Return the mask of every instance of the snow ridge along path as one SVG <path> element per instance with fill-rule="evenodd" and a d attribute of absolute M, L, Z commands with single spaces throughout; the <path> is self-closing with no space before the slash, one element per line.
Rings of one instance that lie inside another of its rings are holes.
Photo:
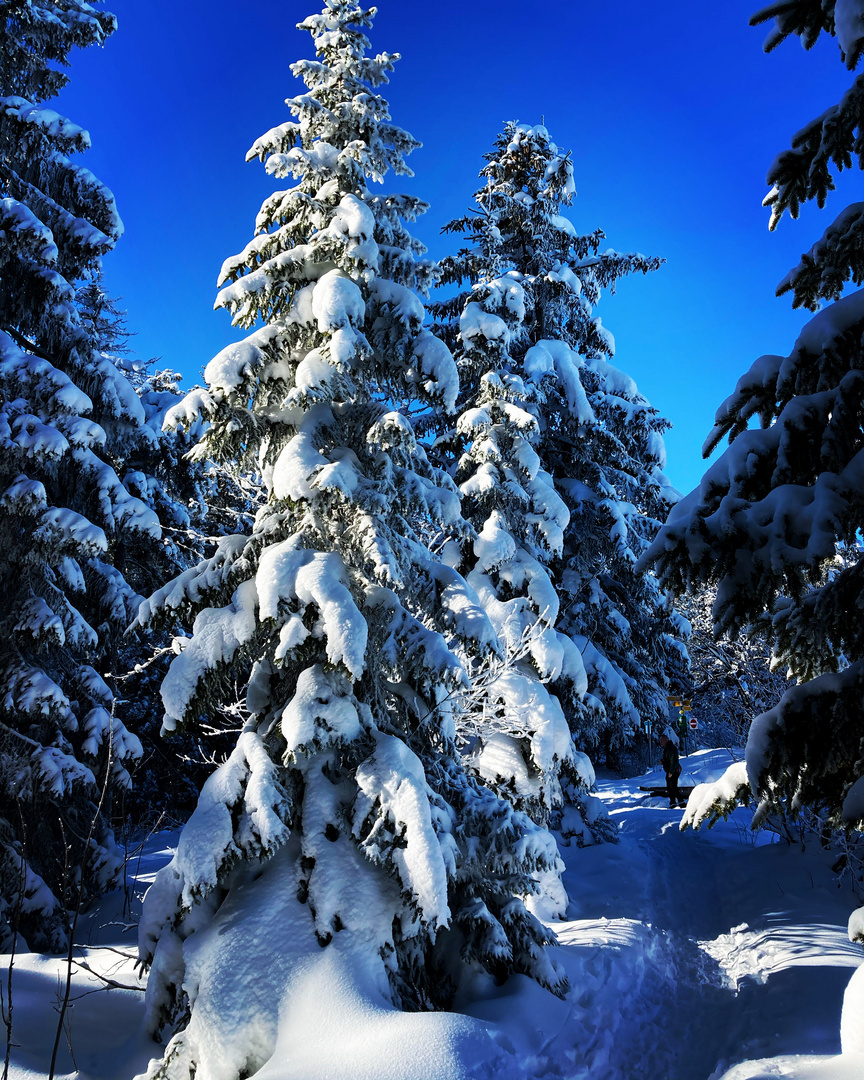
<path fill-rule="evenodd" d="M 710 831 L 680 833 L 681 812 L 638 788 L 659 778 L 656 773 L 628 780 L 601 776 L 597 792 L 620 827 L 620 843 L 585 849 L 563 847 L 570 904 L 567 921 L 553 924 L 559 940 L 556 957 L 566 966 L 573 990 L 567 1001 L 559 1001 L 523 976 L 496 987 L 486 975 L 463 987 L 454 1011 L 463 1014 L 401 1014 L 382 1000 L 374 1004 L 376 1031 L 358 1030 L 368 1074 L 374 1075 L 376 1046 L 380 1049 L 380 1075 L 405 1080 L 523 1080 L 721 1080 L 761 1080 L 772 1077 L 818 1080 L 863 1080 L 864 1066 L 839 1055 L 842 994 L 864 951 L 847 940 L 846 923 L 856 901 L 848 888 L 839 888 L 829 867 L 836 857 L 811 838 L 804 851 L 763 833 L 754 838 L 747 828 L 749 814 L 742 809 Z M 110 988 L 80 967 L 75 978 L 70 1038 L 80 1076 L 89 1080 L 131 1080 L 159 1050 L 137 1031 L 144 1005 L 132 962 L 133 938 L 119 893 L 108 897 L 83 921 L 81 957 L 92 969 L 131 989 Z M 13 976 L 12 1080 L 46 1076 L 54 1032 L 57 959 L 19 953 Z M 293 1052 L 293 1040 L 279 1038 L 260 1074 L 269 1080 L 356 1079 L 358 1061 L 350 1042 Z M 368 1010 L 351 1013 L 325 970 L 328 950 L 320 950 L 321 979 L 305 978 L 303 1003 L 282 1002 L 282 1015 L 299 1006 L 361 1025 Z M 732 759 L 727 751 L 711 749 L 684 759 L 684 782 L 706 782 L 719 776 Z M 168 856 L 177 836 L 162 834 L 151 839 L 141 863 L 138 893 Z M 58 1075 L 77 1075 L 65 1045 Z M 428 1062 L 427 1076 L 415 1073 L 419 1059 Z"/>

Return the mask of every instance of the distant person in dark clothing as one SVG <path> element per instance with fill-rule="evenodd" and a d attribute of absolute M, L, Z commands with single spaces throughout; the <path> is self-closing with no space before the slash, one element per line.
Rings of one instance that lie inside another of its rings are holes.
<path fill-rule="evenodd" d="M 684 801 L 680 798 L 678 790 L 678 780 L 681 772 L 681 768 L 677 746 L 664 732 L 659 738 L 660 745 L 663 749 L 662 762 L 666 778 L 666 786 L 671 808 L 685 805 Z"/>

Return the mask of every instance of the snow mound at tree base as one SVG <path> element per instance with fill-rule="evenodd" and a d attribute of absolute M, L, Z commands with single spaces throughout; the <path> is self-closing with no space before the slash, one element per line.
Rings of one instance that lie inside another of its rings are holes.
<path fill-rule="evenodd" d="M 375 946 L 388 935 L 381 919 L 389 908 L 372 889 L 355 888 L 356 912 L 365 918 L 366 930 L 345 929 L 325 947 L 318 946 L 310 908 L 297 900 L 297 845 L 282 848 L 246 885 L 234 889 L 210 924 L 190 937 L 184 947 L 186 973 L 183 983 L 195 1003 L 189 1025 L 167 1045 L 162 1065 L 154 1059 L 147 1074 L 173 1080 L 193 1076 L 198 1080 L 315 1080 L 348 1076 L 355 1080 L 468 1080 L 478 1062 L 493 1063 L 500 1055 L 481 1022 L 452 1013 L 403 1013 L 390 1003 L 385 965 Z M 346 868 L 347 880 L 363 883 L 363 873 Z"/>
<path fill-rule="evenodd" d="M 843 1055 L 834 1057 L 788 1056 L 744 1062 L 724 1074 L 719 1080 L 861 1080 L 864 1075 L 864 1055 Z"/>
<path fill-rule="evenodd" d="M 293 982 L 291 998 L 282 1007 L 275 1050 L 267 1064 L 254 1074 L 255 1080 L 315 1080 L 349 1075 L 356 1080 L 413 1080 L 419 1076 L 433 1080 L 463 1080 L 477 1075 L 476 1067 L 500 1056 L 480 1023 L 466 1017 L 450 1013 L 401 1013 L 356 978 L 352 963 L 333 948 L 326 949 Z"/>

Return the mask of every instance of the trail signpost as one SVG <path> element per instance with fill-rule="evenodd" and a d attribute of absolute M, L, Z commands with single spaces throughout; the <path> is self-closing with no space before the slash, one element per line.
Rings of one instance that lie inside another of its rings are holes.
<path fill-rule="evenodd" d="M 677 695 L 667 695 L 667 702 L 673 707 L 678 709 L 678 723 L 679 729 L 682 739 L 686 741 L 688 730 L 695 731 L 698 727 L 698 721 L 693 715 L 686 715 L 692 711 L 692 704 L 691 699 L 687 699 Z"/>

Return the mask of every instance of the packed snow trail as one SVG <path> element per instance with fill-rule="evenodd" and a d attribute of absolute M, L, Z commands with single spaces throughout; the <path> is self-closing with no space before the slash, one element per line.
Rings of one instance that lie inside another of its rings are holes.
<path fill-rule="evenodd" d="M 574 1080 L 716 1080 L 742 1060 L 786 1054 L 834 1055 L 840 1052 L 839 1025 L 843 994 L 851 974 L 864 958 L 861 948 L 848 942 L 846 922 L 856 902 L 849 889 L 839 889 L 830 868 L 838 852 L 825 852 L 811 836 L 804 851 L 764 832 L 755 837 L 748 828 L 750 813 L 742 808 L 712 830 L 679 832 L 682 810 L 668 810 L 668 799 L 649 796 L 638 788 L 664 783 L 658 772 L 627 780 L 609 776 L 598 781 L 598 793 L 620 828 L 620 844 L 564 849 L 570 921 L 554 924 L 573 991 L 571 1003 L 553 1003 L 526 982 L 503 1009 L 499 997 L 482 1006 L 466 1001 L 460 1007 L 497 1025 L 499 1044 L 512 1055 L 510 1069 L 490 1076 L 563 1077 Z M 731 761 L 728 751 L 711 750 L 684 759 L 683 784 L 715 780 Z"/>
<path fill-rule="evenodd" d="M 646 778 L 600 780 L 597 789 L 620 828 L 621 844 L 572 853 L 565 878 L 574 914 L 600 913 L 614 919 L 631 919 L 647 933 L 637 989 L 619 1005 L 628 1022 L 620 1028 L 606 1073 L 590 1069 L 590 1078 L 639 1076 L 640 1080 L 712 1080 L 738 1061 L 778 1054 L 838 1054 L 841 997 L 852 971 L 864 958 L 860 948 L 848 942 L 846 922 L 856 903 L 848 890 L 839 890 L 829 867 L 837 856 L 823 851 L 812 836 L 804 852 L 765 833 L 755 838 L 748 828 L 749 813 L 742 809 L 712 830 L 679 832 L 682 811 L 668 809 L 668 800 L 647 795 L 638 788 L 663 781 L 656 773 Z M 704 751 L 684 761 L 683 783 L 711 780 L 732 760 L 725 751 Z M 563 944 L 580 923 L 557 926 Z"/>
<path fill-rule="evenodd" d="M 597 789 L 620 828 L 620 844 L 562 848 L 571 903 L 567 920 L 554 925 L 560 943 L 555 956 L 566 967 L 573 991 L 562 1002 L 522 975 L 497 988 L 486 974 L 465 982 L 452 1013 L 404 1014 L 381 999 L 364 1003 L 368 987 L 331 978 L 336 952 L 315 947 L 304 962 L 309 968 L 302 995 L 283 1001 L 279 1045 L 257 1075 L 270 1080 L 356 1080 L 357 1076 L 405 1080 L 718 1080 L 737 1062 L 779 1055 L 837 1055 L 842 994 L 863 950 L 847 940 L 846 921 L 856 902 L 848 889 L 839 889 L 829 867 L 838 855 L 810 840 L 805 851 L 747 831 L 748 812 L 742 809 L 710 831 L 680 833 L 681 812 L 638 790 L 641 783 L 658 783 L 657 773 L 643 779 L 601 778 Z M 120 892 L 108 896 L 81 921 L 83 959 L 96 971 L 130 989 L 109 988 L 81 967 L 75 973 L 70 1033 L 81 1080 L 131 1080 L 160 1049 L 139 1032 L 144 999 L 134 967 L 134 932 Z M 15 1004 L 11 1080 L 46 1075 L 55 1026 L 56 973 L 64 968 L 59 959 L 19 953 L 14 964 Z M 863 1074 L 837 1058 L 819 1067 L 814 1058 L 784 1058 L 782 1067 L 743 1066 L 733 1080 L 773 1076 L 809 1080 L 862 1080 Z M 725 751 L 705 751 L 684 760 L 685 782 L 714 780 L 731 760 Z M 148 842 L 136 887 L 138 895 L 169 856 L 177 835 L 161 834 Z M 324 1022 L 342 1031 L 340 1037 L 313 1039 L 310 1033 Z M 309 1020 L 288 1039 L 291 1014 Z M 74 1073 L 64 1045 L 59 1069 Z"/>

